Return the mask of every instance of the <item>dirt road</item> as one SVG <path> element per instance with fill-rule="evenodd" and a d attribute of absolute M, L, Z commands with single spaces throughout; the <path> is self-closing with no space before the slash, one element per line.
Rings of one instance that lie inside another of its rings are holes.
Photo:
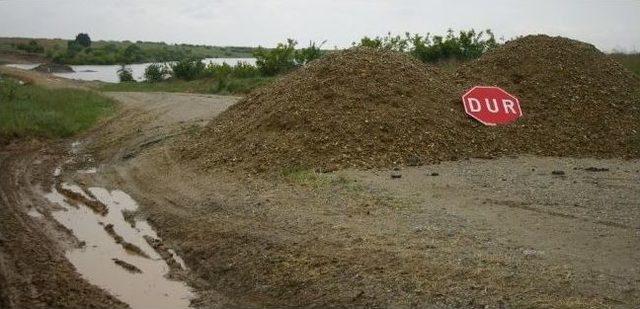
<path fill-rule="evenodd" d="M 168 248 L 174 249 L 185 261 L 190 271 L 182 278 L 197 292 L 191 304 L 199 308 L 287 306 L 334 307 L 609 307 L 632 308 L 640 305 L 640 161 L 526 157 L 460 161 L 393 171 L 383 170 L 346 170 L 325 174 L 303 171 L 268 176 L 235 173 L 225 170 L 202 171 L 176 158 L 171 146 L 199 132 L 201 125 L 235 102 L 235 98 L 180 94 L 114 93 L 109 95 L 122 102 L 121 113 L 80 139 L 83 146 L 73 155 L 74 161 L 63 165 L 63 180 L 86 187 L 96 186 L 127 191 L 141 206 L 132 216 L 148 220 Z M 81 241 L 61 229 L 49 215 L 58 208 L 42 198 L 42 192 L 51 187 L 53 169 L 68 158 L 68 141 L 59 145 L 36 145 L 4 150 L 2 160 L 0 282 L 0 304 L 10 308 L 50 307 L 110 307 L 125 306 L 114 297 L 83 280 L 64 257 L 64 252 Z M 44 216 L 35 219 L 27 214 L 33 206 Z M 73 172 L 91 167 L 98 169 L 95 174 Z M 391 178 L 392 173 L 401 173 L 401 178 Z M 71 286 L 69 291 L 57 288 Z"/>

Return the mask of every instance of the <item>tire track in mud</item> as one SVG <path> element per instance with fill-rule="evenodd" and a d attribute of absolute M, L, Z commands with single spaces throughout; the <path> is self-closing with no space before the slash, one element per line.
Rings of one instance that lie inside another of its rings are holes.
<path fill-rule="evenodd" d="M 20 143 L 0 150 L 0 225 L 0 304 L 3 308 L 128 308 L 127 305 L 95 286 L 90 284 L 81 278 L 64 256 L 64 250 L 48 236 L 63 234 L 60 230 L 52 232 L 40 219 L 29 216 L 26 212 L 31 208 L 46 209 L 46 202 L 42 199 L 37 198 L 34 185 L 46 186 L 48 181 L 42 177 L 43 170 L 50 171 L 49 167 L 52 162 L 61 157 L 54 145 L 46 145 L 34 146 Z M 43 212 L 45 218 L 50 214 Z M 45 146 L 48 150 L 43 152 Z"/>
<path fill-rule="evenodd" d="M 177 264 L 176 260 L 181 260 L 165 247 L 153 229 L 143 220 L 127 218 L 124 213 L 134 213 L 139 205 L 127 194 L 119 190 L 109 190 L 98 187 L 89 187 L 85 189 L 72 183 L 63 180 L 78 172 L 72 171 L 60 176 L 56 176 L 50 192 L 43 195 L 49 202 L 62 207 L 63 211 L 52 211 L 52 218 L 72 232 L 73 236 L 79 240 L 82 246 L 67 251 L 65 255 L 76 268 L 83 278 L 107 291 L 111 292 L 134 309 L 157 308 L 177 309 L 189 307 L 193 294 L 190 288 L 185 283 L 172 278 L 184 278 L 185 268 Z M 147 238 L 156 240 L 157 244 L 151 244 Z"/>

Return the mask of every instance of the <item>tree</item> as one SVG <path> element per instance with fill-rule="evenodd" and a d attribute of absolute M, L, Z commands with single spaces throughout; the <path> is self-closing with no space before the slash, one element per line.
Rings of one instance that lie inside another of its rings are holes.
<path fill-rule="evenodd" d="M 91 44 L 91 40 L 88 34 L 84 33 L 79 33 L 76 37 L 75 42 L 76 42 L 80 45 L 86 48 L 87 46 L 88 48 Z"/>

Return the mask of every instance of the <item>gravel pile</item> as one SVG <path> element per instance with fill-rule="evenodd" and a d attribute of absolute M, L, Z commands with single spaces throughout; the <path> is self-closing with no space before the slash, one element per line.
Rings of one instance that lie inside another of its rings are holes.
<path fill-rule="evenodd" d="M 637 77 L 618 63 L 589 44 L 565 38 L 536 35 L 514 40 L 474 61 L 463 66 L 455 73 L 459 92 L 478 84 L 497 85 L 519 97 L 525 115 L 515 125 L 491 130 L 490 136 L 496 136 L 496 147 L 508 144 L 501 153 L 529 153 L 550 156 L 607 157 L 640 157 L 640 82 Z"/>
<path fill-rule="evenodd" d="M 454 74 L 448 74 L 400 53 L 362 48 L 355 48 L 330 54 L 252 93 L 212 121 L 197 137 L 178 147 L 183 158 L 197 160 L 205 167 L 239 168 L 254 171 L 276 171 L 285 168 L 311 168 L 329 170 L 353 167 L 358 168 L 389 167 L 399 165 L 415 165 L 471 157 L 489 157 L 501 155 L 526 153 L 557 156 L 640 157 L 640 83 L 636 77 L 591 45 L 567 39 L 542 36 L 528 36 L 508 43 L 477 60 L 460 67 Z M 465 115 L 459 98 L 468 88 L 478 84 L 500 86 L 520 98 L 524 116 L 514 124 L 497 127 L 485 127 Z"/>

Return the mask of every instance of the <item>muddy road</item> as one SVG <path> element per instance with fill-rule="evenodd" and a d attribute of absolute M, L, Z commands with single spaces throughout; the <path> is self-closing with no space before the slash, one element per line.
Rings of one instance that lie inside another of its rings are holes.
<path fill-rule="evenodd" d="M 99 263 L 133 277 L 150 275 L 143 261 L 122 250 L 122 243 L 132 243 L 166 268 L 162 278 L 184 284 L 192 294 L 186 300 L 194 308 L 260 307 L 518 307 L 634 308 L 640 304 L 640 161 L 532 157 L 528 156 L 498 158 L 490 160 L 471 159 L 397 170 L 345 170 L 320 175 L 311 171 L 269 176 L 235 173 L 222 169 L 204 171 L 177 158 L 171 148 L 199 132 L 201 126 L 238 100 L 232 97 L 157 93 L 109 93 L 122 104 L 118 115 L 83 136 L 55 144 L 20 144 L 2 150 L 0 204 L 0 308 L 144 308 L 144 293 L 136 303 L 95 277 L 97 270 L 86 271 L 69 257 L 88 248 L 96 234 L 107 239 L 96 246 L 113 246 Z M 55 218 L 92 203 L 68 194 L 62 204 L 46 198 L 57 183 L 80 187 L 79 192 L 102 202 L 112 214 L 101 216 L 84 210 L 89 235 Z M 103 192 L 128 195 L 137 207 L 125 209 L 95 195 Z M 168 258 L 167 252 L 175 252 L 176 259 L 184 260 L 184 268 L 176 270 Z M 146 235 L 144 221 L 161 243 L 138 239 Z M 144 284 L 117 278 L 122 286 Z M 121 218 L 138 229 L 128 231 Z M 110 234 L 109 222 L 120 239 Z M 54 176 L 55 168 L 61 167 L 60 176 Z"/>

